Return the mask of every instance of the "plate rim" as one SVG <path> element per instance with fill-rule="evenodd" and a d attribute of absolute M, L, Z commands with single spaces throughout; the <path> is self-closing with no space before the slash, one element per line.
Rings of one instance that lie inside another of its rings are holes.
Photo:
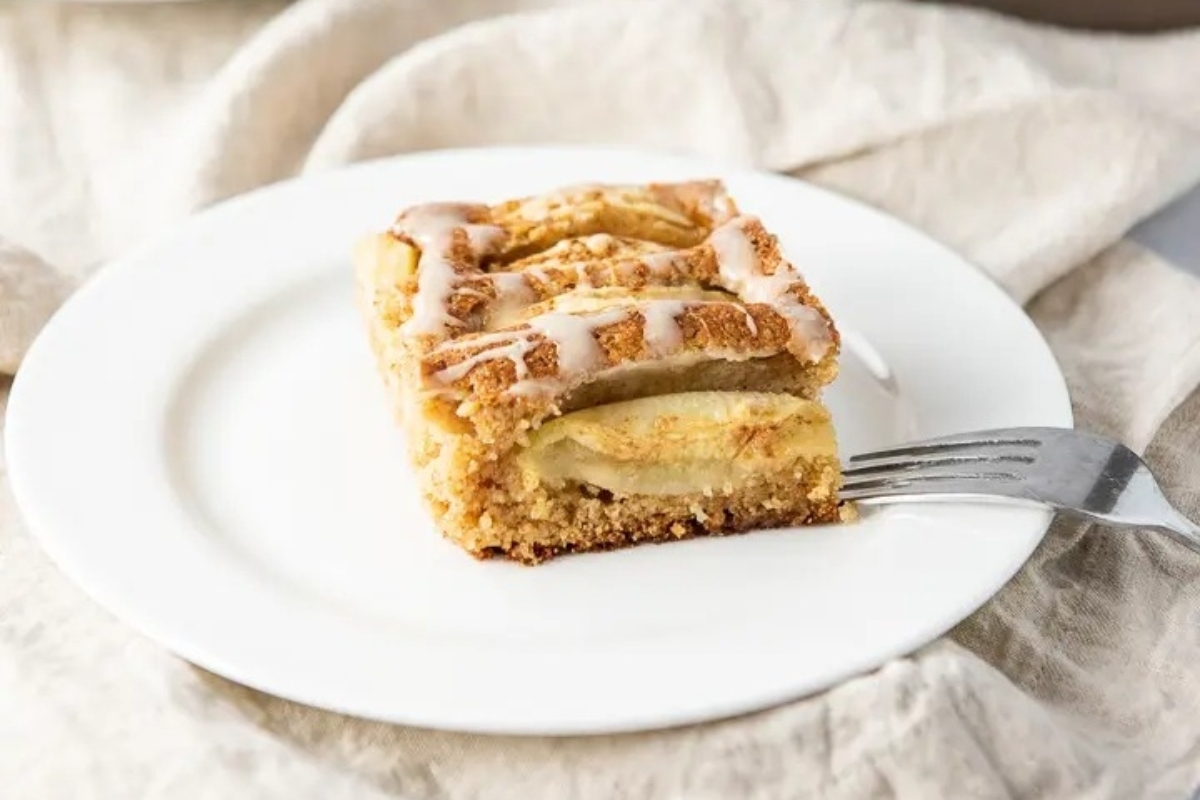
<path fill-rule="evenodd" d="M 815 686 L 797 685 L 780 692 L 721 708 L 709 702 L 703 710 L 676 714 L 650 713 L 646 719 L 627 719 L 608 726 L 588 720 L 577 726 L 566 724 L 507 724 L 502 721 L 467 723 L 385 713 L 381 715 L 361 706 L 316 701 L 306 692 L 287 692 L 189 641 L 179 639 L 167 625 L 157 624 L 112 586 L 108 587 L 73 559 L 62 538 L 52 533 L 37 507 L 39 501 L 28 498 L 37 492 L 26 485 L 24 467 L 25 420 L 37 417 L 24 409 L 36 396 L 36 379 L 22 379 L 30 370 L 21 369 L 11 385 L 5 432 L 6 465 L 17 506 L 32 536 L 66 577 L 97 603 L 118 617 L 122 622 L 185 660 L 242 684 L 279 697 L 351 715 L 426 728 L 506 735 L 571 735 L 612 733 L 665 728 L 739 714 L 776 705 L 839 683 L 884 661 L 870 657 L 865 665 L 849 665 L 838 675 Z M 271 203 L 273 198 L 294 190 L 295 186 L 350 173 L 368 173 L 406 161 L 442 157 L 502 157 L 510 154 L 533 159 L 545 153 L 596 154 L 646 160 L 648 164 L 670 161 L 691 166 L 699 174 L 737 175 L 803 184 L 805 189 L 904 229 L 906 234 L 926 241 L 969 268 L 1029 327 L 1058 379 L 1056 402 L 1065 425 L 1075 424 L 1064 374 L 1049 344 L 1023 308 L 988 273 L 922 231 L 860 201 L 789 176 L 747 168 L 726 160 L 698 158 L 631 148 L 556 146 L 501 146 L 431 150 L 367 161 L 317 175 L 301 176 L 255 189 L 206 208 L 102 267 L 72 295 L 41 332 L 26 355 L 26 364 L 39 364 L 43 350 L 52 347 L 63 319 L 70 320 L 75 308 L 93 294 L 160 249 L 187 228 L 238 214 L 246 204 Z M 921 633 L 888 659 L 910 652 L 937 637 L 975 611 L 1011 581 L 1044 536 L 1054 513 L 1039 510 L 1041 533 L 1001 583 L 984 591 L 966 614 L 937 631 Z"/>

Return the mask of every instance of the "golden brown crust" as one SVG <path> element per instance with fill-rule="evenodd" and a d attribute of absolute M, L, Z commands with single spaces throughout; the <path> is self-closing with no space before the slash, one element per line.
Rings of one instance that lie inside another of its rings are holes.
<path fill-rule="evenodd" d="M 469 225 L 493 226 L 502 232 L 503 240 L 492 250 L 481 252 L 462 228 L 453 229 L 447 260 L 456 274 L 466 280 L 446 297 L 447 313 L 468 331 L 481 302 L 476 293 L 484 290 L 478 283 L 495 283 L 481 278 L 488 272 L 501 271 L 506 264 L 543 253 L 566 240 L 600 234 L 631 241 L 671 248 L 686 248 L 699 244 L 715 225 L 729 220 L 737 208 L 718 181 L 699 181 L 676 184 L 652 184 L 648 186 L 605 186 L 583 187 L 505 202 L 492 206 L 462 203 L 435 203 L 412 208 L 399 215 L 384 241 L 376 245 L 391 250 L 387 258 L 408 261 L 407 268 L 397 271 L 390 295 L 393 313 L 403 321 L 410 317 L 418 287 L 417 266 L 423 245 L 409 228 L 414 218 L 434 212 L 452 213 Z M 579 255 L 585 255 L 586 245 L 579 243 L 571 247 Z"/>
<path fill-rule="evenodd" d="M 682 308 L 674 318 L 681 331 L 680 353 L 720 351 L 736 356 L 763 357 L 787 351 L 791 339 L 786 320 L 767 305 L 741 305 L 730 301 Z M 448 373 L 451 367 L 467 362 L 477 355 L 519 340 L 528 341 L 532 347 L 522 357 L 528 376 L 534 379 L 550 379 L 559 377 L 559 363 L 555 344 L 527 326 L 521 326 L 503 340 L 488 339 L 492 334 L 481 334 L 478 338 L 488 341 L 474 346 L 470 335 L 457 340 L 454 349 L 438 349 L 421 360 L 421 372 L 427 377 Z M 594 338 L 602 355 L 597 371 L 656 358 L 645 338 L 647 308 L 666 301 L 652 301 L 631 304 L 629 314 L 624 319 L 595 328 Z M 500 396 L 517 381 L 517 365 L 509 357 L 476 362 L 464 373 L 441 385 L 482 402 Z M 575 386 L 573 382 L 563 386 L 562 394 Z"/>
<path fill-rule="evenodd" d="M 840 339 L 829 314 L 782 255 L 776 240 L 755 218 L 737 218 L 757 275 L 780 279 L 774 303 L 750 302 L 737 296 L 737 277 L 723 272 L 720 250 L 699 223 L 723 218 L 712 207 L 719 205 L 723 214 L 734 207 L 730 200 L 717 204 L 710 198 L 723 196 L 710 183 L 701 183 L 706 201 L 677 202 L 666 218 L 685 220 L 698 243 L 680 250 L 614 233 L 588 234 L 593 239 L 560 240 L 549 250 L 485 271 L 481 254 L 470 252 L 471 239 L 462 227 L 452 230 L 445 257 L 454 272 L 441 306 L 450 325 L 440 333 L 401 331 L 413 316 L 421 254 L 418 238 L 408 233 L 376 241 L 376 262 L 389 266 L 369 280 L 368 304 L 373 304 L 376 350 L 393 350 L 392 363 L 407 362 L 406 380 L 415 381 L 425 393 L 440 393 L 464 405 L 459 411 L 482 428 L 504 427 L 517 419 L 535 424 L 556 411 L 565 395 L 609 370 L 663 357 L 650 341 L 649 312 L 666 313 L 671 305 L 679 308 L 671 315 L 678 330 L 677 354 L 709 354 L 716 358 L 766 358 L 790 351 L 798 368 L 832 380 Z M 492 330 L 499 311 L 529 309 L 554 298 L 620 289 L 623 296 L 607 298 L 604 309 L 627 308 L 627 314 L 615 317 L 606 311 L 590 315 L 597 323 L 588 333 L 596 345 L 595 358 L 584 365 L 564 363 L 561 344 L 537 328 L 537 317 Z M 502 223 L 503 239 L 494 256 L 501 261 L 514 241 L 528 241 L 529 199 L 493 207 L 454 205 L 468 225 Z M 780 299 L 813 313 L 829 336 L 826 348 L 814 359 L 809 338 L 799 337 Z M 682 304 L 644 293 L 650 288 L 693 287 L 721 297 Z M 593 230 L 562 214 L 557 200 L 537 212 L 555 218 L 560 231 Z M 658 220 L 662 209 L 638 205 L 632 215 Z M 673 196 L 661 185 L 633 197 Z M 539 400 L 513 388 L 536 386 Z M 606 189 L 582 192 L 588 197 L 607 198 Z M 700 191 L 690 188 L 679 192 L 691 198 Z"/>
<path fill-rule="evenodd" d="M 507 229 L 512 237 L 496 260 L 502 263 L 544 250 L 565 239 L 603 233 L 642 240 L 674 247 L 687 247 L 699 243 L 711 228 L 735 216 L 738 210 L 719 181 L 694 181 L 685 183 L 616 186 L 600 184 L 566 188 L 552 193 L 508 201 L 491 207 L 491 221 Z"/>

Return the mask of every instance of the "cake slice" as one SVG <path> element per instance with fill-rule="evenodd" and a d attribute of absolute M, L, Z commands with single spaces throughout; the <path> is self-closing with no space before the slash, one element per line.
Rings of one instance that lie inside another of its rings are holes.
<path fill-rule="evenodd" d="M 834 431 L 819 392 L 836 376 L 839 336 L 828 314 L 758 219 L 742 214 L 719 181 L 638 186 L 583 186 L 493 205 L 437 203 L 410 208 L 387 230 L 361 244 L 356 259 L 359 296 L 377 363 L 407 437 L 422 491 L 442 533 L 477 557 L 504 556 L 531 564 L 564 553 L 768 527 L 837 521 L 839 473 Z"/>

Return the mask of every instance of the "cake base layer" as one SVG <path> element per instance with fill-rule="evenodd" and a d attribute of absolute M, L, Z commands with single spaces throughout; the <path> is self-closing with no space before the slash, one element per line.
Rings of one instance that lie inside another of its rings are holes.
<path fill-rule="evenodd" d="M 525 443 L 497 458 L 468 438 L 427 426 L 409 428 L 416 442 L 425 444 L 425 495 L 445 535 L 477 557 L 503 556 L 532 564 L 562 553 L 609 549 L 638 543 L 734 533 L 755 529 L 839 521 L 840 468 L 830 414 L 819 402 L 779 392 L 704 391 L 654 395 L 566 413 L 526 436 Z"/>
<path fill-rule="evenodd" d="M 700 536 L 727 535 L 758 529 L 838 522 L 843 518 L 837 499 L 840 468 L 835 458 L 822 457 L 795 465 L 790 472 L 758 477 L 730 494 L 713 493 L 664 496 L 620 495 L 586 485 L 570 484 L 553 491 L 541 486 L 525 494 L 517 504 L 505 490 L 497 490 L 492 503 L 455 508 L 456 504 L 434 503 L 449 513 L 441 518 L 444 534 L 477 558 L 504 557 L 532 565 L 562 554 L 613 549 L 643 543 L 672 541 Z"/>

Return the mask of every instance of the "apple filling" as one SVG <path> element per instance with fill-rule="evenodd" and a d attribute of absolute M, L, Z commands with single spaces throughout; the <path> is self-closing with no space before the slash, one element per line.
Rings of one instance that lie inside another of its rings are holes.
<path fill-rule="evenodd" d="M 529 445 L 517 456 L 526 475 L 546 485 L 559 486 L 568 481 L 588 484 L 620 494 L 671 495 L 731 491 L 754 474 L 789 470 L 797 461 L 821 457 L 835 458 L 836 446 L 830 415 L 820 403 L 785 394 L 732 391 L 704 391 L 653 396 L 579 410 L 550 421 L 531 435 Z"/>

